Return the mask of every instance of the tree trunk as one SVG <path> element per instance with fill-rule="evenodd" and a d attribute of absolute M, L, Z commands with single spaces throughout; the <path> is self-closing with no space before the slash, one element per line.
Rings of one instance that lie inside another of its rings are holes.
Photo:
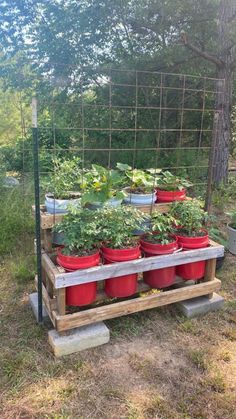
<path fill-rule="evenodd" d="M 233 74 L 232 63 L 234 58 L 235 48 L 231 46 L 232 41 L 230 35 L 231 24 L 233 23 L 236 11 L 236 1 L 228 0 L 221 0 L 219 7 L 219 57 L 222 62 L 222 65 L 217 67 L 217 78 L 224 79 L 224 81 L 220 80 L 217 83 L 216 106 L 216 111 L 220 111 L 216 139 L 213 160 L 213 183 L 216 185 L 227 182 L 228 178 L 228 166 L 230 145 L 231 133 L 231 119 Z"/>
<path fill-rule="evenodd" d="M 236 52 L 235 31 L 236 9 L 236 0 L 221 0 L 219 4 L 218 17 L 219 15 L 218 34 L 218 54 L 216 55 L 210 53 L 197 47 L 189 41 L 186 33 L 182 32 L 182 41 L 186 47 L 201 57 L 215 65 L 217 70 L 217 78 L 222 80 L 217 81 L 215 107 L 216 111 L 219 115 L 219 118 L 214 118 L 214 121 L 217 121 L 217 128 L 214 123 L 213 129 L 214 141 L 214 147 L 211 151 L 213 165 L 210 169 L 212 176 L 212 183 L 217 186 L 221 183 L 227 182 L 228 176 L 228 166 L 230 145 L 231 133 L 231 119 L 232 97 L 233 72 L 236 67 Z"/>
<path fill-rule="evenodd" d="M 231 122 L 230 120 L 231 116 L 232 94 L 232 73 L 227 66 L 222 67 L 224 68 L 219 68 L 217 72 L 217 78 L 224 79 L 217 81 L 216 98 L 216 102 L 215 109 L 219 112 L 219 116 L 216 129 L 217 133 L 216 138 L 213 159 L 213 184 L 217 186 L 221 183 L 227 182 L 228 178 L 228 166 L 230 145 L 231 133 Z"/>

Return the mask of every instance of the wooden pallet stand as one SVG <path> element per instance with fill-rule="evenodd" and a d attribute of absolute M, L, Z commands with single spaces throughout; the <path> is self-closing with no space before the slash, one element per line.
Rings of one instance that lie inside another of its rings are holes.
<path fill-rule="evenodd" d="M 40 217 L 41 233 L 42 247 L 48 252 L 52 252 L 52 230 L 53 226 L 61 222 L 65 214 L 53 214 L 47 213 L 45 205 L 40 205 Z M 135 206 L 144 213 L 149 214 L 153 211 L 157 211 L 161 213 L 168 213 L 171 203 L 156 203 L 158 204 Z M 32 206 L 32 211 L 35 215 L 35 206 Z M 186 198 L 189 199 L 191 198 Z"/>
<path fill-rule="evenodd" d="M 168 255 L 137 259 L 132 261 L 116 263 L 109 265 L 103 265 L 87 269 L 66 273 L 63 268 L 58 267 L 54 262 L 55 255 L 50 256 L 43 251 L 42 256 L 43 278 L 43 300 L 51 320 L 55 328 L 58 332 L 62 332 L 82 326 L 125 315 L 186 300 L 205 295 L 211 296 L 213 292 L 219 290 L 222 282 L 215 277 L 216 258 L 224 255 L 224 247 L 212 241 L 209 247 L 200 249 L 185 251 L 179 253 Z M 162 291 L 152 290 L 140 279 L 138 282 L 138 288 L 137 292 L 134 296 L 124 299 L 112 299 L 106 296 L 103 290 L 103 281 L 110 278 L 133 273 L 140 273 L 151 270 L 193 262 L 201 261 L 202 259 L 207 261 L 204 279 L 193 285 L 189 285 L 185 282 L 179 287 L 177 283 L 169 289 Z M 98 281 L 98 287 L 97 300 L 93 305 L 84 307 L 80 309 L 76 307 L 76 311 L 72 313 L 66 305 L 66 287 L 90 282 Z"/>

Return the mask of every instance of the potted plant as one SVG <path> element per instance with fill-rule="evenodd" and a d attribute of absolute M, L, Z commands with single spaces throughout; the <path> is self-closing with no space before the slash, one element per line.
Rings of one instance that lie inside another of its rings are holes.
<path fill-rule="evenodd" d="M 58 248 L 57 259 L 58 264 L 63 267 L 68 271 L 74 271 L 79 269 L 83 269 L 99 265 L 100 261 L 99 247 L 100 243 L 98 236 L 98 218 L 96 214 L 87 209 L 73 209 L 71 213 L 65 215 L 62 222 L 58 224 L 54 227 L 54 231 L 63 232 L 64 236 L 63 247 Z M 97 282 L 90 282 L 90 283 L 72 286 L 66 288 L 66 305 L 81 306 L 91 304 L 96 298 L 96 294 Z"/>
<path fill-rule="evenodd" d="M 177 201 L 181 201 L 186 199 L 186 188 L 193 185 L 187 180 L 183 178 L 175 176 L 170 171 L 164 171 L 160 177 L 159 176 L 157 181 L 156 196 L 156 202 L 162 203 L 169 202 Z"/>
<path fill-rule="evenodd" d="M 91 170 L 87 171 L 84 175 L 83 180 L 83 188 L 84 192 L 82 198 L 82 204 L 87 206 L 91 209 L 96 209 L 101 208 L 104 204 L 116 207 L 117 206 L 121 205 L 122 201 L 125 196 L 125 193 L 118 189 L 121 189 L 123 182 L 123 177 L 121 173 L 116 170 L 112 169 L 108 169 L 98 165 L 93 164 Z"/>
<path fill-rule="evenodd" d="M 105 264 L 127 261 L 138 259 L 141 255 L 139 242 L 137 238 L 133 236 L 133 231 L 139 226 L 143 219 L 143 214 L 133 207 L 120 206 L 116 208 L 108 207 L 101 209 L 97 212 L 99 219 L 99 225 L 100 237 L 103 242 L 101 249 L 102 254 Z M 126 297 L 132 295 L 136 292 L 138 274 L 130 274 L 112 278 L 110 278 L 105 281 L 105 291 L 108 296 L 113 297 Z"/>
<path fill-rule="evenodd" d="M 178 244 L 176 236 L 173 234 L 174 226 L 174 218 L 169 214 L 162 214 L 158 212 L 152 212 L 151 219 L 152 231 L 146 233 L 142 236 L 140 241 L 141 245 L 141 249 L 146 257 L 152 257 L 150 256 L 169 254 L 174 253 L 178 248 Z M 150 287 L 155 288 L 164 288 L 169 286 L 173 284 L 175 280 L 175 266 L 171 267 L 163 268 L 144 272 L 143 275 L 144 280 Z"/>
<path fill-rule="evenodd" d="M 139 169 L 133 169 L 128 165 L 120 163 L 117 163 L 117 168 L 125 174 L 125 182 L 127 186 L 124 189 L 127 195 L 127 196 L 124 200 L 124 204 L 137 205 L 149 205 L 155 202 L 155 194 L 156 178 L 155 174 L 159 173 L 160 169 L 147 169 L 146 171 Z"/>
<path fill-rule="evenodd" d="M 68 212 L 68 206 L 72 204 L 77 206 L 80 201 L 82 176 L 81 169 L 81 162 L 79 158 L 74 157 L 73 159 L 69 160 L 53 159 L 54 168 L 54 172 L 50 175 L 49 179 L 44 182 L 43 186 L 47 188 L 48 192 L 45 196 L 45 204 L 47 212 L 52 214 L 59 213 L 64 214 Z"/>
<path fill-rule="evenodd" d="M 226 214 L 231 216 L 231 221 L 227 226 L 229 239 L 229 243 L 228 248 L 231 253 L 235 255 L 236 255 L 236 210 Z"/>
<path fill-rule="evenodd" d="M 174 217 L 177 222 L 176 235 L 178 240 L 179 246 L 186 250 L 202 248 L 209 246 L 209 236 L 207 231 L 202 227 L 207 218 L 207 213 L 203 210 L 201 201 L 195 199 L 186 201 L 177 201 L 172 203 L 170 209 L 170 214 Z M 200 279 L 204 276 L 206 261 L 198 261 L 200 262 L 195 262 L 177 266 L 176 273 L 185 280 L 196 280 Z"/>

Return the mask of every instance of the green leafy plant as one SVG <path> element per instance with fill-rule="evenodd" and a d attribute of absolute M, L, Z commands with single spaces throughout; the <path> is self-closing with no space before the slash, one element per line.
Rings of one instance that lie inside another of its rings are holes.
<path fill-rule="evenodd" d="M 99 219 L 98 223 L 98 227 L 100 234 L 100 238 L 103 243 L 110 247 L 115 249 L 119 249 L 133 247 L 137 239 L 133 235 L 133 231 L 140 228 L 140 224 L 144 221 L 144 216 L 140 211 L 133 207 L 126 206 L 122 206 L 116 208 L 108 207 L 95 211 Z"/>
<path fill-rule="evenodd" d="M 174 232 L 174 226 L 177 223 L 175 219 L 172 215 L 168 214 L 163 214 L 156 211 L 151 214 L 151 219 L 152 231 L 145 234 L 145 240 L 158 244 L 162 244 L 162 245 L 170 243 L 174 241 L 174 238 L 171 236 Z"/>
<path fill-rule="evenodd" d="M 63 232 L 65 237 L 64 242 L 63 254 L 67 255 L 82 256 L 90 254 L 94 252 L 98 248 L 100 244 L 99 225 L 99 216 L 97 211 L 91 211 L 85 208 L 83 209 L 77 208 L 73 207 L 75 208 L 71 208 L 71 212 L 64 216 L 62 222 L 56 225 L 53 230 L 57 232 Z"/>
<path fill-rule="evenodd" d="M 193 185 L 189 181 L 184 178 L 175 176 L 171 172 L 167 171 L 164 171 L 160 177 L 158 177 L 157 184 L 158 188 L 163 190 L 170 191 L 176 191 L 180 190 L 180 191 L 188 187 L 192 186 Z"/>
<path fill-rule="evenodd" d="M 77 192 L 81 191 L 83 178 L 82 173 L 81 161 L 79 157 L 75 157 L 70 160 L 64 160 L 57 158 L 53 159 L 54 171 L 50 176 L 49 179 L 44 181 L 42 185 L 46 190 L 52 194 L 55 199 L 67 199 L 73 196 L 73 192 Z"/>
<path fill-rule="evenodd" d="M 220 230 L 216 227 L 211 226 L 209 230 L 208 228 L 209 236 L 213 241 L 214 241 L 222 245 L 226 248 L 227 248 L 227 241 Z"/>
<path fill-rule="evenodd" d="M 170 207 L 170 215 L 175 219 L 178 226 L 180 226 L 180 233 L 190 237 L 194 237 L 203 234 L 200 230 L 203 226 L 203 223 L 207 220 L 208 214 L 203 210 L 203 205 L 200 201 L 196 199 L 191 199 L 193 200 L 177 201 L 173 202 Z"/>
<path fill-rule="evenodd" d="M 82 197 L 82 204 L 90 203 L 94 203 L 99 202 L 104 203 L 112 198 L 121 199 L 125 198 L 125 193 L 120 190 L 122 186 L 124 181 L 124 177 L 119 171 L 112 169 L 108 169 L 99 165 L 93 164 L 91 170 L 87 171 L 84 175 L 83 180 L 83 187 L 84 193 Z"/>
<path fill-rule="evenodd" d="M 152 193 L 156 184 L 156 174 L 161 171 L 158 169 L 147 169 L 146 171 L 139 169 L 132 169 L 132 167 L 126 164 L 117 163 L 117 168 L 125 174 L 125 186 L 127 186 L 127 191 L 133 193 Z"/>
<path fill-rule="evenodd" d="M 231 217 L 231 221 L 229 225 L 230 225 L 231 228 L 236 229 L 236 210 L 232 211 L 226 214 L 229 215 Z"/>

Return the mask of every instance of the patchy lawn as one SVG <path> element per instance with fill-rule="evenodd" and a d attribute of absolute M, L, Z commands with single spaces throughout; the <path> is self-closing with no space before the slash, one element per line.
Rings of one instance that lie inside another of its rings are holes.
<path fill-rule="evenodd" d="M 226 298 L 225 309 L 190 321 L 178 314 L 174 306 L 156 309 L 106 322 L 111 331 L 111 341 L 107 345 L 56 360 L 51 353 L 47 340 L 47 327 L 41 328 L 36 324 L 32 313 L 28 305 L 28 294 L 34 290 L 33 282 L 27 273 L 31 270 L 20 263 L 14 264 L 7 258 L 0 267 L 0 303 L 1 317 L 0 340 L 0 383 L 1 419 L 32 418 L 67 419 L 81 418 L 102 419 L 121 418 L 132 419 L 154 418 L 173 419 L 183 418 L 230 419 L 236 418 L 236 268 L 236 257 L 227 255 L 224 266 L 218 274 L 223 283 L 221 294 Z"/>

